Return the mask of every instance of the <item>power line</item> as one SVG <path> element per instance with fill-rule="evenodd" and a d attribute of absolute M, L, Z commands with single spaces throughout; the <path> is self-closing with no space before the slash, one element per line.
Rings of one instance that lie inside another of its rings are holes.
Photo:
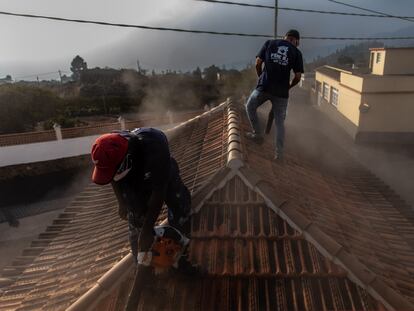
<path fill-rule="evenodd" d="M 54 71 L 52 72 L 43 73 L 33 74 L 24 76 L 20 76 L 13 78 L 16 79 L 31 78 L 31 77 L 44 76 L 54 74 L 58 74 L 58 71 Z M 61 73 L 69 73 L 66 71 L 61 71 Z"/>
<path fill-rule="evenodd" d="M 414 37 L 328 37 L 308 36 L 301 36 L 301 41 L 302 39 L 319 40 L 348 40 L 353 41 L 351 40 L 358 41 L 364 41 L 362 40 L 371 41 L 394 40 L 413 40 L 414 38 Z"/>
<path fill-rule="evenodd" d="M 207 2 L 222 4 L 234 5 L 239 6 L 252 7 L 269 9 L 273 9 L 276 7 L 274 6 L 263 5 L 257 4 L 252 4 L 236 2 L 229 1 L 209 0 L 196 0 L 194 1 Z"/>
<path fill-rule="evenodd" d="M 141 25 L 137 25 L 118 23 L 113 23 L 98 21 L 83 20 L 39 15 L 27 14 L 15 13 L 0 11 L 0 15 L 18 16 L 19 17 L 32 18 L 52 20 L 59 21 L 80 23 L 89 24 L 94 24 L 106 26 L 133 28 L 152 30 L 167 31 L 187 33 L 207 34 L 216 35 L 232 36 L 251 37 L 274 38 L 274 36 L 269 34 L 260 34 L 227 32 L 209 31 L 203 30 L 185 29 L 162 27 L 157 27 Z M 320 40 L 353 40 L 357 41 L 366 40 L 414 40 L 414 36 L 408 37 L 339 37 L 330 37 L 308 36 L 301 36 L 301 39 Z"/>
<path fill-rule="evenodd" d="M 390 14 L 378 11 L 365 8 L 353 5 L 339 1 L 335 0 L 327 0 L 327 1 L 345 6 L 358 9 L 364 11 L 370 12 L 372 13 L 379 14 L 383 17 L 395 18 L 404 20 L 412 22 L 414 22 L 413 17 L 399 16 L 390 15 Z"/>
<path fill-rule="evenodd" d="M 311 13 L 328 14 L 333 15 L 356 16 L 365 17 L 386 18 L 390 18 L 405 19 L 411 21 L 410 18 L 414 18 L 413 16 L 399 16 L 391 15 L 369 10 L 371 12 L 375 12 L 379 14 L 350 13 L 348 12 L 328 11 L 322 10 L 302 9 L 286 7 L 278 7 L 279 10 L 292 11 L 307 13 Z M 195 0 L 195 1 L 215 3 L 219 4 L 232 5 L 247 7 L 251 7 L 267 9 L 274 9 L 275 6 L 262 5 L 258 4 L 252 4 L 236 2 L 231 1 L 211 0 Z M 331 1 L 336 3 L 339 1 L 335 1 Z M 354 8 L 359 8 L 358 6 Z"/>
<path fill-rule="evenodd" d="M 231 36 L 254 37 L 268 37 L 270 38 L 274 36 L 269 35 L 257 34 L 252 34 L 229 32 L 222 32 L 199 30 L 183 29 L 177 28 L 159 27 L 140 25 L 136 25 L 120 23 L 114 23 L 98 21 L 83 20 L 77 19 L 73 19 L 57 17 L 29 14 L 25 14 L 8 12 L 0 11 L 0 15 L 17 16 L 19 17 L 34 18 L 51 20 L 60 21 L 71 22 L 89 24 L 94 24 L 106 26 L 110 26 L 130 28 L 134 28 L 150 30 L 168 31 L 179 32 L 192 33 L 205 34 L 220 35 Z"/>

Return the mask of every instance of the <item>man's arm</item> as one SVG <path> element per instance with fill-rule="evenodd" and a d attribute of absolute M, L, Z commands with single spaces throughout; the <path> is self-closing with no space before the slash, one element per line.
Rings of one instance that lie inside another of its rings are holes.
<path fill-rule="evenodd" d="M 153 232 L 153 228 L 163 205 L 168 183 L 170 171 L 170 154 L 168 148 L 168 143 L 164 136 L 162 140 L 157 143 L 151 143 L 146 148 L 146 158 L 143 164 L 144 172 L 150 173 L 151 193 L 149 200 L 144 222 L 138 241 L 138 252 L 147 252 L 152 245 L 154 239 Z"/>
<path fill-rule="evenodd" d="M 303 58 L 301 53 L 298 49 L 297 51 L 297 56 L 292 69 L 295 74 L 294 78 L 291 82 L 289 88 L 289 89 L 293 87 L 300 82 L 302 73 L 304 72 L 303 62 Z"/>
<path fill-rule="evenodd" d="M 264 61 L 266 58 L 266 53 L 270 40 L 267 40 L 261 48 L 256 57 L 255 67 L 258 78 L 259 77 L 261 76 L 263 70 L 263 66 L 262 65 Z"/>
<path fill-rule="evenodd" d="M 290 84 L 289 89 L 293 87 L 299 83 L 300 82 L 302 73 L 300 72 L 296 72 L 295 75 Z"/>
<path fill-rule="evenodd" d="M 158 217 L 164 202 L 165 187 L 162 189 L 153 190 L 148 203 L 148 210 L 146 214 L 144 224 L 140 233 L 138 241 L 138 246 L 139 252 L 148 251 L 152 244 L 154 239 L 153 232 L 153 228 L 156 221 Z"/>
<path fill-rule="evenodd" d="M 123 192 L 122 186 L 118 183 L 116 182 L 112 182 L 111 184 L 118 202 L 118 214 L 121 219 L 126 220 L 127 220 L 127 208 L 128 202 L 127 202 Z"/>
<path fill-rule="evenodd" d="M 263 60 L 261 58 L 257 57 L 256 56 L 256 61 L 255 65 L 257 76 L 260 77 L 262 73 L 262 68 Z"/>

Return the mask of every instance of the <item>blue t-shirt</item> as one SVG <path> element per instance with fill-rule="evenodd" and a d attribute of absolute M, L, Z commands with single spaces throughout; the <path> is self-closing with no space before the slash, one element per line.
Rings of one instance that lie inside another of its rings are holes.
<path fill-rule="evenodd" d="M 279 97 L 288 98 L 289 94 L 290 75 L 291 69 L 296 73 L 303 73 L 303 61 L 301 52 L 292 44 L 288 41 L 284 40 L 267 40 L 257 55 L 257 57 L 261 59 L 265 63 L 263 71 L 259 78 L 258 83 L 256 88 L 259 90 Z"/>

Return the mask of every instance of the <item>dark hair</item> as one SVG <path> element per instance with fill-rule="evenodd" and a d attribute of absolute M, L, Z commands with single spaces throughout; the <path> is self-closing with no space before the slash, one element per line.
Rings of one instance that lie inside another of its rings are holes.
<path fill-rule="evenodd" d="M 286 36 L 290 36 L 295 38 L 299 40 L 300 39 L 300 35 L 298 31 L 294 29 L 289 30 L 286 34 Z"/>

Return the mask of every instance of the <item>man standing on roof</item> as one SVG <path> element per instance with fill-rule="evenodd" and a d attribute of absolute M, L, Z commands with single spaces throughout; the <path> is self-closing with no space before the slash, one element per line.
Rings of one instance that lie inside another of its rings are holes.
<path fill-rule="evenodd" d="M 128 219 L 129 229 L 129 239 L 132 253 L 136 262 L 139 253 L 143 254 L 149 251 L 154 240 L 153 227 L 159 215 L 164 202 L 168 207 L 168 217 L 169 225 L 175 227 L 181 232 L 188 231 L 191 205 L 191 197 L 189 191 L 180 178 L 177 162 L 170 155 L 169 146 L 166 136 L 162 131 L 152 128 L 139 128 L 132 131 L 118 131 L 100 136 L 93 145 L 91 155 L 95 167 L 91 178 L 96 184 L 103 185 L 111 183 L 119 205 L 118 213 L 121 219 Z"/>
<path fill-rule="evenodd" d="M 302 72 L 304 72 L 302 55 L 298 48 L 300 36 L 298 31 L 292 29 L 287 32 L 283 40 L 267 40 L 256 57 L 256 72 L 259 78 L 256 89 L 251 94 L 246 105 L 246 109 L 253 131 L 246 134 L 248 138 L 260 144 L 263 142 L 263 134 L 257 114 L 257 108 L 269 99 L 272 104 L 272 110 L 276 127 L 276 146 L 275 159 L 283 159 L 284 138 L 285 134 L 284 123 L 288 103 L 289 89 L 296 85 L 300 81 Z M 292 69 L 294 73 L 294 78 L 290 82 L 290 75 Z"/>

